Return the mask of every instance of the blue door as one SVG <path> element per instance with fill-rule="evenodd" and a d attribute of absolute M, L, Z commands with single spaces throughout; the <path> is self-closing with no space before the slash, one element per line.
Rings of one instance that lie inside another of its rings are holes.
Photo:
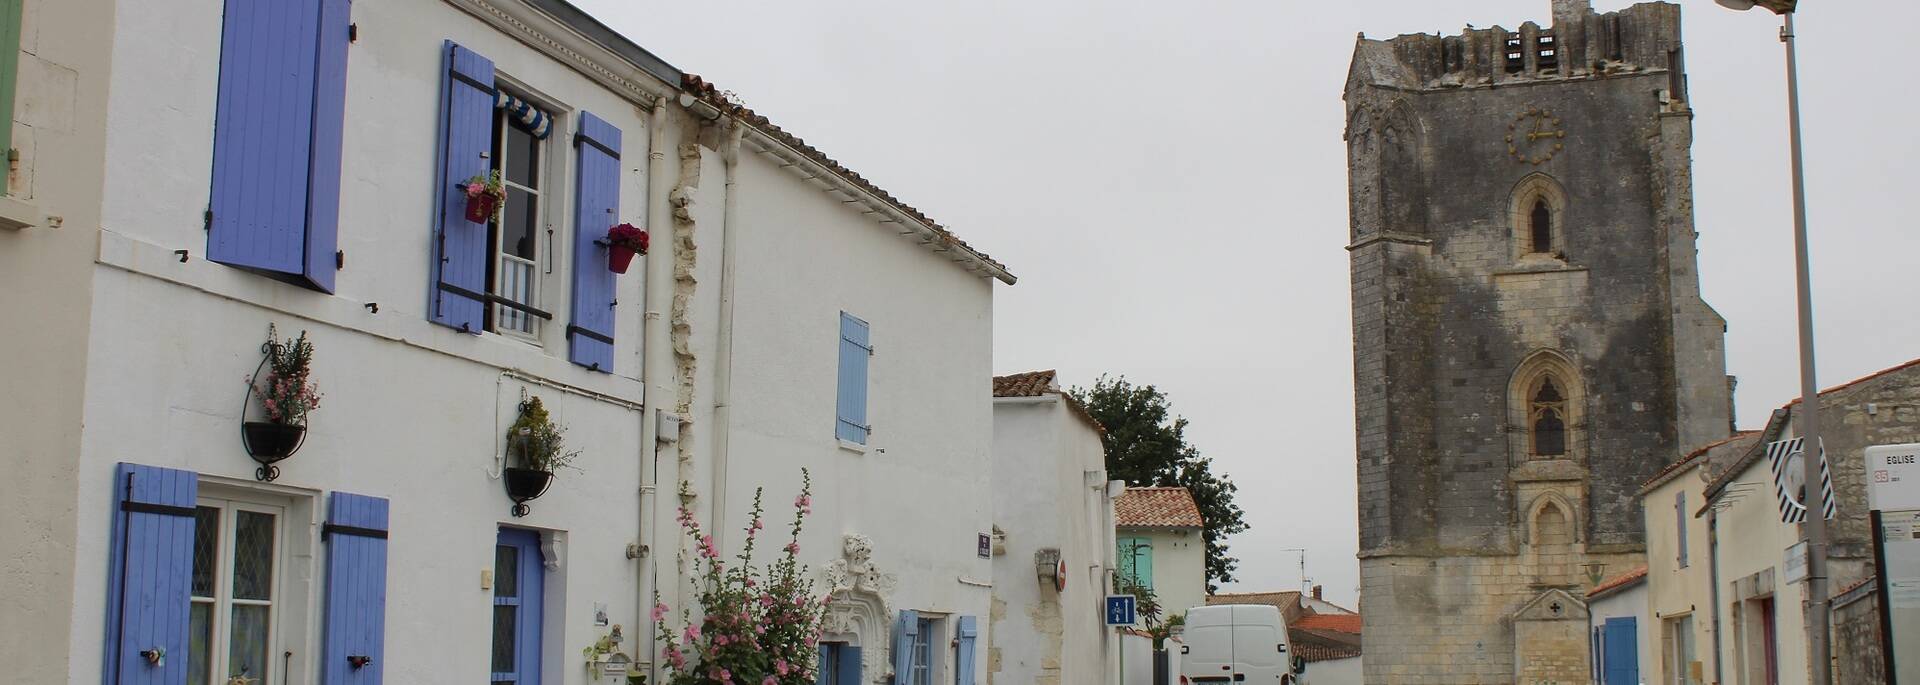
<path fill-rule="evenodd" d="M 1604 682 L 1609 685 L 1621 684 L 1636 685 L 1640 682 L 1638 666 L 1636 618 L 1631 617 L 1608 618 L 1605 623 L 1603 668 Z"/>
<path fill-rule="evenodd" d="M 502 528 L 499 532 L 494 576 L 493 625 L 491 645 L 491 682 L 495 685 L 537 685 L 540 681 L 542 603 L 545 567 L 541 554 L 539 535 L 532 531 Z"/>

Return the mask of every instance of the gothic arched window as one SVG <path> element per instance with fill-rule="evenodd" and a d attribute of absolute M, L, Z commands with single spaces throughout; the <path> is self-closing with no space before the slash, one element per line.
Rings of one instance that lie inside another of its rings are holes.
<path fill-rule="evenodd" d="M 1529 219 L 1530 235 L 1530 253 L 1549 253 L 1553 252 L 1552 239 L 1552 213 L 1545 198 L 1540 198 L 1535 200 Z"/>
<path fill-rule="evenodd" d="M 1531 454 L 1536 457 L 1560 457 L 1566 455 L 1566 433 L 1567 401 L 1552 377 L 1548 376 L 1543 380 L 1529 401 L 1529 430 L 1531 438 Z"/>

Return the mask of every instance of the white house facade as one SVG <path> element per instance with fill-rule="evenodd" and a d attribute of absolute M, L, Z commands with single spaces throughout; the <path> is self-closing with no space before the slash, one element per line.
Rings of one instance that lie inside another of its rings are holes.
<path fill-rule="evenodd" d="M 1060 390 L 1055 372 L 1049 370 L 994 377 L 994 456 L 993 485 L 995 548 L 988 683 L 1059 684 L 1118 681 L 1118 634 L 1103 623 L 1103 600 L 1110 587 L 1110 550 L 1114 549 L 1113 495 L 1125 487 L 1122 481 L 1107 481 L 1101 427 L 1075 399 Z"/>
<path fill-rule="evenodd" d="M 992 282 L 1013 276 L 930 219 L 560 0 L 335 0 L 28 3 L 18 26 L 24 90 L 14 118 L 23 181 L 0 207 L 0 259 L 7 263 L 0 305 L 17 320 L 48 322 L 2 341 L 35 405 L 0 417 L 28 491 L 8 508 L 37 512 L 4 529 L 26 561 L 5 567 L 0 610 L 47 627 L 0 637 L 0 656 L 33 669 L 29 682 L 184 683 L 617 682 L 620 666 L 660 679 L 649 609 L 657 598 L 678 610 L 693 601 L 675 511 L 685 506 L 734 551 L 756 486 L 765 485 L 775 518 L 810 472 L 814 499 L 800 554 L 833 597 L 824 650 L 840 682 L 968 682 L 982 668 L 993 569 L 975 543 L 990 527 L 991 401 L 978 380 L 990 374 Z M 256 398 L 268 342 L 301 338 L 312 344 L 311 378 L 322 395 L 292 455 L 274 462 L 242 424 L 266 418 Z M 507 434 L 537 398 L 578 456 L 546 486 L 510 496 L 521 452 Z M 620 223 L 648 229 L 652 248 L 622 275 L 610 268 L 609 229 Z M 463 183 L 499 173 L 504 206 L 471 217 Z M 70 122 L 47 128 L 49 105 Z M 582 654 L 598 642 L 622 656 Z"/>
<path fill-rule="evenodd" d="M 1208 603 L 1203 519 L 1191 494 L 1185 487 L 1128 487 L 1116 501 L 1116 569 L 1122 578 L 1152 590 L 1161 608 L 1163 620 Z"/>

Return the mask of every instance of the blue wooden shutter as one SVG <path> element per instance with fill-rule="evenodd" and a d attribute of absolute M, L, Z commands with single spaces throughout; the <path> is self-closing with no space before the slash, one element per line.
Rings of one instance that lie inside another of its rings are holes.
<path fill-rule="evenodd" d="M 323 685 L 379 685 L 382 681 L 384 657 L 384 621 L 387 567 L 388 500 L 334 491 L 329 496 L 327 522 L 322 531 L 327 550 L 326 589 L 324 611 L 323 648 L 320 666 Z M 350 661 L 356 657 L 367 657 L 370 661 L 357 668 Z"/>
<path fill-rule="evenodd" d="M 837 673 L 838 679 L 836 683 L 824 683 L 821 685 L 863 685 L 862 672 L 861 647 L 857 645 L 839 645 L 838 650 L 838 669 Z"/>
<path fill-rule="evenodd" d="M 919 623 L 917 612 L 913 610 L 901 610 L 898 615 L 892 638 L 893 676 L 893 685 L 908 685 L 912 678 L 914 637 L 918 635 Z"/>
<path fill-rule="evenodd" d="M 1675 512 L 1677 533 L 1676 538 L 1678 550 L 1677 555 L 1677 565 L 1682 568 L 1689 566 L 1687 531 L 1686 492 L 1682 490 L 1676 493 Z"/>
<path fill-rule="evenodd" d="M 975 655 L 978 632 L 976 621 L 976 617 L 968 615 L 958 616 L 956 635 L 958 643 L 956 649 L 956 685 L 975 685 Z"/>
<path fill-rule="evenodd" d="M 865 445 L 871 430 L 867 420 L 868 372 L 872 350 L 869 340 L 869 325 L 864 321 L 842 311 L 840 325 L 836 438 Z"/>
<path fill-rule="evenodd" d="M 492 672 L 491 680 L 497 683 L 538 684 L 540 680 L 543 646 L 542 622 L 544 618 L 544 578 L 545 568 L 539 533 L 530 530 L 503 528 L 498 531 L 497 546 L 516 550 L 512 581 L 509 587 L 504 570 L 497 570 L 494 592 L 495 621 L 499 621 L 502 607 L 512 607 L 504 612 L 510 615 L 514 628 L 512 632 L 512 660 L 510 670 Z"/>
<path fill-rule="evenodd" d="M 112 521 L 103 682 L 112 685 L 181 685 L 187 677 L 197 475 L 192 472 L 122 463 L 115 470 Z M 139 653 L 157 648 L 165 651 L 159 665 L 152 664 Z"/>
<path fill-rule="evenodd" d="M 428 311 L 430 321 L 472 333 L 478 334 L 483 326 L 488 250 L 488 226 L 484 223 L 465 220 L 465 194 L 454 186 L 475 176 L 488 174 L 494 106 L 494 68 L 491 61 L 449 40 L 445 43 L 446 71 L 442 76 L 442 110 L 439 175 L 436 185 L 435 256 L 431 269 L 433 280 Z"/>
<path fill-rule="evenodd" d="M 567 328 L 571 362 L 604 372 L 611 372 L 613 365 L 615 322 L 615 276 L 607 267 L 608 249 L 603 245 L 608 229 L 618 223 L 620 181 L 619 152 L 621 148 L 621 130 L 589 112 L 582 111 L 579 117 L 578 130 L 575 138 L 577 165 L 571 324 Z"/>
<path fill-rule="evenodd" d="M 288 0 L 280 2 L 228 1 L 224 10 L 214 142 L 207 255 L 210 260 L 277 275 L 329 292 L 333 290 L 350 0 Z"/>
<path fill-rule="evenodd" d="M 1637 685 L 1640 681 L 1637 646 L 1637 620 L 1633 617 L 1616 617 L 1605 620 L 1605 635 L 1603 641 L 1605 652 L 1602 683 L 1620 683 Z"/>

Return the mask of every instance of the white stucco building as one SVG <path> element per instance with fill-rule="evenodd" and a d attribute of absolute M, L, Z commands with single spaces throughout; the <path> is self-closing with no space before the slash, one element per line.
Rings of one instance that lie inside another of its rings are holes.
<path fill-rule="evenodd" d="M 1106 479 L 1103 429 L 1074 398 L 1061 391 L 1054 371 L 1048 370 L 994 377 L 994 458 L 993 485 L 995 545 L 992 638 L 988 653 L 988 682 L 1004 684 L 1114 682 L 1118 679 L 1117 634 L 1103 622 L 1103 598 L 1107 594 L 1114 542 L 1114 497 L 1125 483 Z"/>
<path fill-rule="evenodd" d="M 1590 657 L 1594 685 L 1638 685 L 1648 678 L 1641 670 L 1643 664 L 1650 664 L 1652 647 L 1648 639 L 1650 626 L 1646 580 L 1648 568 L 1641 566 L 1622 574 L 1604 580 L 1586 593 L 1591 640 Z"/>
<path fill-rule="evenodd" d="M 1162 611 L 1163 620 L 1208 603 L 1203 522 L 1198 506 L 1186 487 L 1128 487 L 1116 502 L 1116 572 L 1153 591 Z"/>
<path fill-rule="evenodd" d="M 975 544 L 991 527 L 991 312 L 994 281 L 1014 282 L 1006 269 L 895 197 L 560 0 L 28 2 L 17 23 L 20 88 L 11 141 L 21 160 L 0 210 L 0 311 L 36 325 L 0 339 L 0 353 L 16 361 L 0 426 L 8 464 L 21 464 L 2 539 L 16 560 L 0 568 L 0 613 L 41 629 L 0 631 L 0 654 L 25 682 L 217 682 L 239 675 L 258 683 L 599 682 L 581 651 L 622 625 L 620 650 L 648 672 L 657 652 L 646 612 L 656 595 L 676 610 L 691 603 L 673 511 L 685 505 L 733 550 L 757 485 L 777 518 L 809 469 L 815 494 L 800 553 L 834 595 L 825 653 L 841 683 L 901 680 L 914 673 L 966 683 L 983 667 L 993 568 Z M 241 423 L 261 418 L 247 388 L 270 332 L 313 342 L 312 378 L 324 396 L 297 451 L 270 481 L 241 444 Z M 506 432 L 529 397 L 540 398 L 580 457 L 517 517 L 505 490 Z M 455 184 L 498 170 L 508 187 L 504 212 L 471 222 Z M 609 272 L 606 230 L 622 222 L 650 230 L 653 250 L 622 276 Z"/>

